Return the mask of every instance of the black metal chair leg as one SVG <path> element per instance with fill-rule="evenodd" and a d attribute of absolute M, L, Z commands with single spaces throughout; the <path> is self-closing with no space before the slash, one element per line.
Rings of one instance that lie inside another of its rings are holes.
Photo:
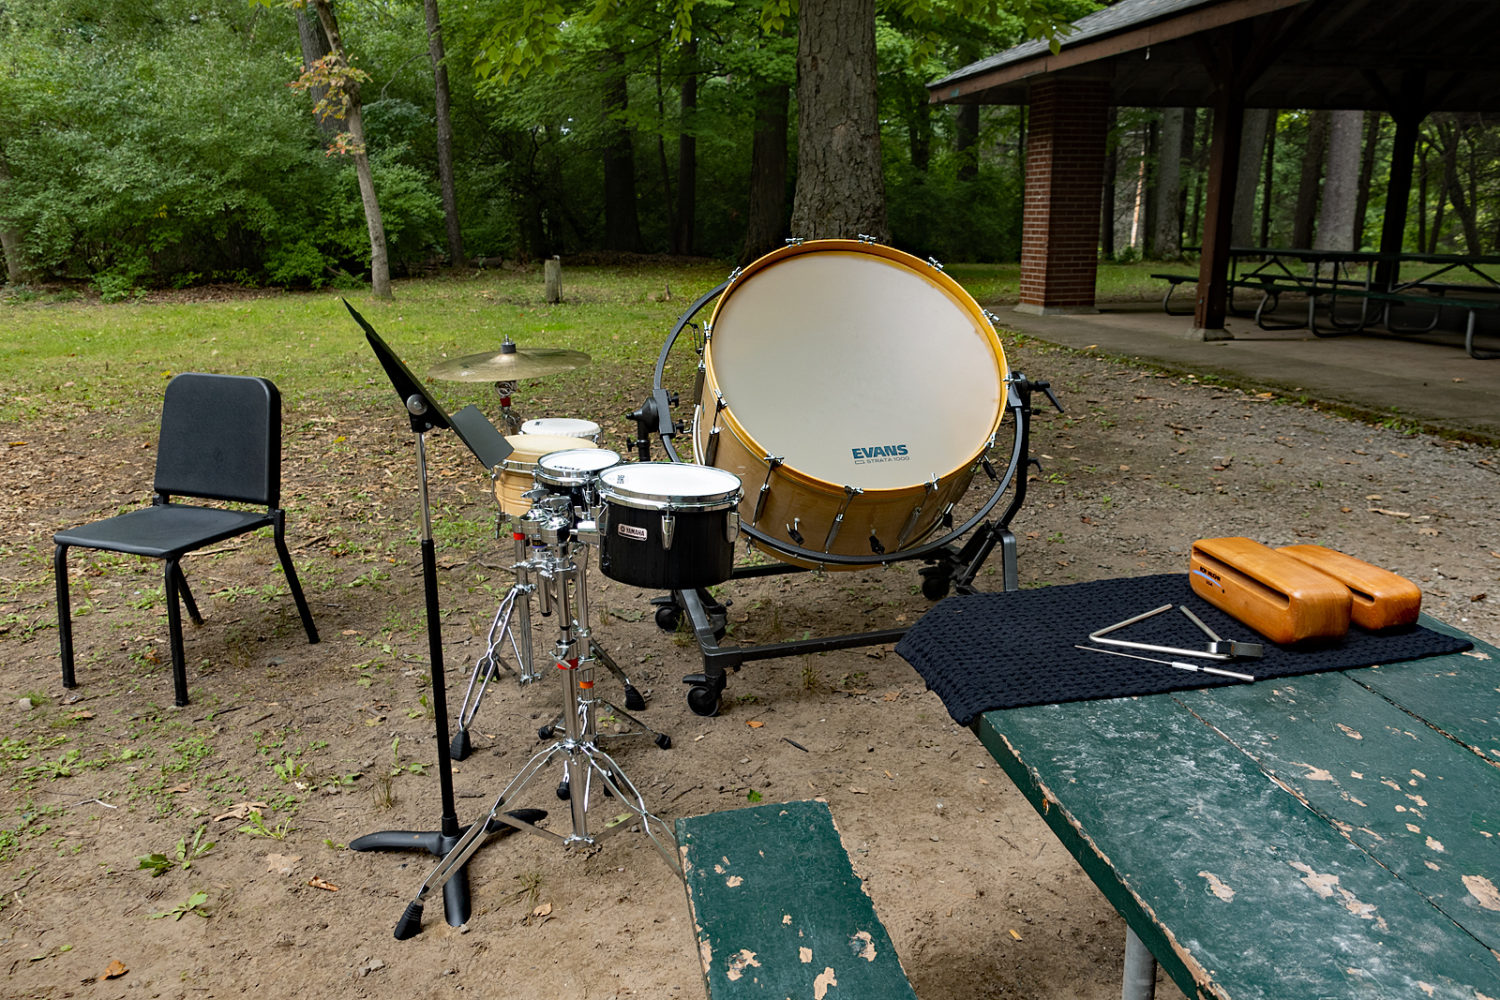
<path fill-rule="evenodd" d="M 273 534 L 281 565 L 310 644 L 318 644 L 319 637 L 301 587 L 297 573 L 284 539 L 284 519 L 282 512 L 278 510 L 275 515 Z"/>
<path fill-rule="evenodd" d="M 54 565 L 60 651 L 62 670 L 62 681 L 65 688 L 75 688 L 77 685 L 74 668 L 74 655 L 72 637 L 69 587 L 67 575 L 67 546 L 59 544 L 55 546 Z"/>
<path fill-rule="evenodd" d="M 204 620 L 200 613 L 179 563 L 176 563 L 176 578 L 180 597 L 194 624 L 200 626 L 204 625 Z"/>
<path fill-rule="evenodd" d="M 176 560 L 168 558 L 165 562 L 164 579 L 168 615 L 170 650 L 175 699 L 175 704 L 180 707 L 189 704 L 181 622 L 178 581 L 180 573 Z"/>

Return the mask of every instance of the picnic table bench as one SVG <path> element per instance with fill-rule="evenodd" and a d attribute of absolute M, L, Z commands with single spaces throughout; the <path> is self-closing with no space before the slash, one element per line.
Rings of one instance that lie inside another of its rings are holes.
<path fill-rule="evenodd" d="M 972 723 L 978 737 L 1128 924 L 1126 1000 L 1150 998 L 1155 987 L 1152 955 L 1186 996 L 1232 1000 L 1304 998 L 1475 1000 L 1500 994 L 1500 649 L 1475 640 L 1472 650 L 1397 663 L 1199 690 L 988 711 Z M 1461 637 L 1463 633 L 1423 615 L 1423 626 Z"/>
<path fill-rule="evenodd" d="M 744 998 L 831 1000 L 917 1000 L 890 940 L 848 858 L 826 802 L 795 801 L 749 807 L 677 820 L 676 831 L 708 996 L 713 1000 Z"/>

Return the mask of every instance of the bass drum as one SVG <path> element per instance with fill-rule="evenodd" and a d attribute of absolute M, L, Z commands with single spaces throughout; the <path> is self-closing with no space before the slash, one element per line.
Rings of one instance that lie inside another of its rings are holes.
<path fill-rule="evenodd" d="M 980 461 L 993 443 L 1005 408 L 1008 370 L 1001 343 L 983 311 L 960 285 L 934 265 L 889 247 L 852 240 L 817 240 L 786 246 L 755 261 L 733 279 L 716 304 L 708 327 L 693 432 L 695 461 L 735 473 L 744 483 L 741 520 L 768 538 L 767 553 L 788 563 L 844 570 L 889 560 L 929 537 L 964 494 Z"/>

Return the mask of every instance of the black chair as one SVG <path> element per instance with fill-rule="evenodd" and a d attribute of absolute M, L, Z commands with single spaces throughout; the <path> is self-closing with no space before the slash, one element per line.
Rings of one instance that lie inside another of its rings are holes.
<path fill-rule="evenodd" d="M 279 559 L 310 643 L 320 641 L 284 540 L 284 512 L 280 507 L 281 423 L 280 393 L 269 380 L 254 377 L 185 373 L 173 377 L 165 391 L 151 506 L 54 534 L 55 568 L 63 683 L 66 688 L 76 687 L 67 568 L 67 548 L 74 546 L 133 554 L 165 560 L 164 577 L 176 706 L 189 704 L 178 596 L 197 625 L 203 621 L 178 563 L 185 554 L 265 526 L 272 526 Z M 266 506 L 263 512 L 173 503 L 178 496 Z"/>

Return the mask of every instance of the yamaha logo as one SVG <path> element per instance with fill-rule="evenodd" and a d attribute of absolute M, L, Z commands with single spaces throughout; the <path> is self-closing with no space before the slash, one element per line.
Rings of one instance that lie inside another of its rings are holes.
<path fill-rule="evenodd" d="M 854 464 L 858 465 L 909 460 L 908 445 L 904 444 L 859 447 L 851 449 Z"/>

